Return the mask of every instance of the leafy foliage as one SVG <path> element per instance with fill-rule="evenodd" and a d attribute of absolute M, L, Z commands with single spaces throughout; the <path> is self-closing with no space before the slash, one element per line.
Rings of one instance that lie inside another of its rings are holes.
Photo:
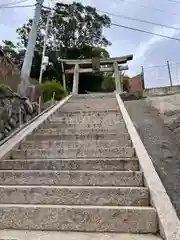
<path fill-rule="evenodd" d="M 51 17 L 47 43 L 46 54 L 49 58 L 50 64 L 48 65 L 46 70 L 43 74 L 43 79 L 53 80 L 54 78 L 62 84 L 62 72 L 60 58 L 70 59 L 88 58 L 97 57 L 109 57 L 109 53 L 103 48 L 111 44 L 110 43 L 103 34 L 103 29 L 110 27 L 111 22 L 109 16 L 98 14 L 95 8 L 89 6 L 85 6 L 79 3 L 75 2 L 71 4 L 67 4 L 57 3 Z M 21 67 L 28 41 L 28 38 L 32 23 L 32 19 L 29 19 L 29 21 L 16 30 L 19 36 L 19 41 L 16 47 L 11 41 L 4 41 L 3 45 L 5 52 L 11 55 L 12 60 Z M 37 37 L 35 50 L 30 77 L 38 79 L 39 77 L 42 54 L 44 39 L 44 33 L 46 25 L 46 22 L 49 10 L 43 9 L 37 33 Z M 80 76 L 80 92 L 83 93 L 90 88 L 97 89 L 98 90 L 101 86 L 103 79 L 103 74 L 84 74 Z M 72 89 L 72 76 L 67 76 L 68 89 Z"/>
<path fill-rule="evenodd" d="M 115 86 L 115 81 L 113 77 L 113 74 L 111 73 L 105 73 L 104 76 L 104 78 L 101 86 L 102 90 L 106 92 L 110 92 L 114 91 L 116 87 Z"/>
<path fill-rule="evenodd" d="M 23 50 L 18 49 L 18 46 L 14 45 L 13 41 L 5 40 L 4 39 L 3 44 L 1 47 L 2 51 L 17 65 L 20 67 L 21 67 L 23 58 L 25 53 L 25 51 Z"/>
<path fill-rule="evenodd" d="M 108 74 L 104 74 L 104 79 L 102 83 L 101 88 L 104 90 L 102 91 L 110 92 L 114 91 L 116 87 L 115 84 L 115 80 L 112 73 L 106 73 Z M 121 83 L 123 87 L 123 91 L 127 91 L 128 93 L 129 89 L 129 76 L 125 75 L 124 74 L 121 78 Z"/>
<path fill-rule="evenodd" d="M 64 89 L 60 83 L 55 80 L 51 81 L 48 81 L 44 82 L 41 86 L 43 98 L 43 101 L 46 102 L 52 99 L 54 93 L 54 100 L 60 100 L 66 96 L 67 96 L 67 92 Z"/>
<path fill-rule="evenodd" d="M 9 86 L 2 84 L 0 84 L 0 97 L 2 95 L 9 96 L 13 96 L 13 92 L 11 88 Z"/>
<path fill-rule="evenodd" d="M 49 36 L 47 45 L 49 49 L 54 50 L 60 50 L 63 57 L 65 57 L 67 49 L 72 48 L 80 48 L 85 45 L 96 46 L 106 46 L 110 44 L 110 43 L 105 37 L 102 33 L 104 27 L 110 27 L 110 18 L 105 15 L 100 15 L 97 13 L 95 8 L 88 6 L 84 6 L 79 3 L 75 2 L 72 4 L 68 4 L 56 3 L 53 13 L 51 17 L 51 26 L 49 30 Z M 37 33 L 36 50 L 42 50 L 43 34 L 43 30 L 45 31 L 46 22 L 48 13 L 48 10 L 43 10 L 41 16 L 39 27 Z M 20 28 L 16 30 L 19 35 L 20 42 L 23 47 L 27 47 L 28 37 L 32 23 L 32 19 L 30 19 L 27 24 L 25 24 Z"/>

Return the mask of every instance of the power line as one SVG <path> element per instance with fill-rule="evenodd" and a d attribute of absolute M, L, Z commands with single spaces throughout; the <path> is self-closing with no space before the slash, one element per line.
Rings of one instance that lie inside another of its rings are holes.
<path fill-rule="evenodd" d="M 149 70 L 150 69 L 151 70 L 155 68 L 159 68 L 166 67 L 168 66 L 164 64 L 165 65 L 158 65 L 154 66 L 144 67 L 144 70 Z"/>
<path fill-rule="evenodd" d="M 180 30 L 180 28 L 173 27 L 168 25 L 163 24 L 149 21 L 141 19 L 131 17 L 123 15 L 115 14 L 108 12 L 97 9 L 97 11 L 105 14 L 117 17 L 126 19 L 139 22 L 144 23 L 145 23 L 158 26 L 169 28 L 169 29 Z"/>
<path fill-rule="evenodd" d="M 149 6 L 150 5 L 139 4 L 139 3 L 126 0 L 120 0 L 121 2 L 129 4 L 134 4 L 144 8 L 156 10 L 154 11 L 158 11 L 164 13 L 171 14 L 177 16 L 179 16 L 179 14 L 172 12 L 171 12 L 161 9 Z"/>
<path fill-rule="evenodd" d="M 12 4 L 12 2 L 6 2 L 8 3 L 1 4 L 0 7 L 4 7 L 8 6 Z"/>
<path fill-rule="evenodd" d="M 97 9 L 97 11 L 108 15 L 117 17 L 126 19 L 139 22 L 144 23 L 145 23 L 149 24 L 163 27 L 176 30 L 180 30 L 180 28 L 175 27 L 164 24 L 153 22 L 141 19 L 131 17 L 119 14 L 115 14 L 110 12 L 104 11 Z M 50 9 L 49 8 L 44 6 L 44 8 Z"/>
<path fill-rule="evenodd" d="M 34 5 L 21 5 L 17 6 L 3 6 L 5 7 L 1 6 L 3 7 L 0 6 L 0 9 L 8 9 L 21 8 L 28 8 L 36 6 Z"/>
<path fill-rule="evenodd" d="M 0 5 L 0 7 L 6 7 L 15 5 L 21 3 L 27 2 L 29 0 L 20 0 L 13 2 L 9 2 L 5 4 Z"/>
<path fill-rule="evenodd" d="M 123 25 L 119 24 L 111 23 L 111 25 L 127 29 L 140 32 L 149 34 L 165 38 L 172 40 L 175 40 L 180 42 L 180 39 L 178 38 L 176 38 L 160 34 L 156 33 L 155 33 L 141 29 L 139 29 Z"/>
<path fill-rule="evenodd" d="M 131 27 L 119 24 L 113 23 L 110 24 L 113 26 L 114 26 L 123 28 L 131 30 L 140 32 L 153 35 L 158 36 L 164 38 L 170 39 L 171 40 L 175 40 L 180 42 L 180 39 L 178 38 L 176 38 L 168 36 L 161 34 L 155 33 L 141 29 Z M 51 10 L 55 10 L 56 11 L 56 9 L 54 8 L 50 9 L 49 7 L 43 6 L 43 8 Z M 59 16 L 60 15 L 62 14 L 60 14 L 56 12 Z M 180 30 L 179 28 L 178 30 Z"/>
<path fill-rule="evenodd" d="M 9 3 L 1 4 L 0 7 L 3 6 L 7 6 L 12 3 L 10 1 Z"/>
<path fill-rule="evenodd" d="M 180 4 L 180 1 L 173 0 L 169 0 L 167 1 L 173 2 L 179 4 Z"/>

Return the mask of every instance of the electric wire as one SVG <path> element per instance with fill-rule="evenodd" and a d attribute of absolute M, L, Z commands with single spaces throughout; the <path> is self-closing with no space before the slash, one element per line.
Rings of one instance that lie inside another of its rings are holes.
<path fill-rule="evenodd" d="M 131 30 L 140 32 L 149 34 L 165 38 L 172 40 L 175 40 L 180 42 L 180 39 L 178 38 L 171 37 L 166 35 L 155 33 L 141 29 L 131 27 L 119 24 L 113 23 L 110 24 L 117 27 L 119 27 Z"/>
<path fill-rule="evenodd" d="M 97 9 L 97 11 L 108 15 L 111 16 L 122 18 L 130 20 L 139 22 L 144 23 L 145 23 L 149 24 L 163 27 L 176 30 L 180 30 L 180 28 L 175 27 L 164 24 L 153 22 L 141 19 L 136 18 L 123 15 L 119 14 L 115 14 L 110 12 L 104 11 Z"/>

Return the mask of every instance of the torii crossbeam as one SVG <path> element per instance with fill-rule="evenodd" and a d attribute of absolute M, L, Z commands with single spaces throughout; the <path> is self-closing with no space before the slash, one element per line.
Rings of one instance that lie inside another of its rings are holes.
<path fill-rule="evenodd" d="M 113 58 L 103 58 L 83 59 L 76 59 L 78 60 L 70 59 L 61 59 L 61 62 L 71 67 L 70 69 L 65 70 L 65 74 L 74 74 L 72 94 L 76 95 L 78 94 L 79 80 L 79 75 L 80 73 L 101 72 L 114 72 L 116 87 L 116 92 L 120 93 L 124 90 L 122 88 L 120 79 L 121 75 L 121 71 L 125 70 L 129 70 L 127 65 L 122 65 L 133 59 L 133 55 L 128 55 L 126 56 L 119 57 Z"/>

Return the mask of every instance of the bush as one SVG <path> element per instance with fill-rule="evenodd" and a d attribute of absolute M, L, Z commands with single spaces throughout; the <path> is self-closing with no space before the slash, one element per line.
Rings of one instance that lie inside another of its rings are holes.
<path fill-rule="evenodd" d="M 10 97 L 14 95 L 13 92 L 9 86 L 2 84 L 0 84 L 0 95 L 3 96 Z"/>
<path fill-rule="evenodd" d="M 143 91 L 137 91 L 135 93 L 134 91 L 134 95 L 139 99 L 142 99 L 143 97 Z"/>
<path fill-rule="evenodd" d="M 115 80 L 112 76 L 112 74 L 111 74 L 107 73 L 109 74 L 104 75 L 104 79 L 101 86 L 102 90 L 106 92 L 111 92 L 115 90 L 116 88 L 115 84 Z"/>
<path fill-rule="evenodd" d="M 41 86 L 43 98 L 43 101 L 46 102 L 52 99 L 53 95 L 53 93 L 55 93 L 54 100 L 58 100 L 58 101 L 65 97 L 66 95 L 67 97 L 67 93 L 60 83 L 55 80 L 51 81 L 48 81 L 44 82 Z"/>

